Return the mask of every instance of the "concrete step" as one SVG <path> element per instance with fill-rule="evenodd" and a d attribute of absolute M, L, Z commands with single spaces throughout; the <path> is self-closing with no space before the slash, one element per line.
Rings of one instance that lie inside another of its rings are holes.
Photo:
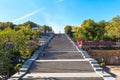
<path fill-rule="evenodd" d="M 86 73 L 37 73 L 27 74 L 24 78 L 29 76 L 40 77 L 100 77 L 97 73 L 93 72 L 88 72 Z"/>
<path fill-rule="evenodd" d="M 93 64 L 95 65 L 91 65 L 96 68 L 101 66 L 98 64 Z"/>
<path fill-rule="evenodd" d="M 25 72 L 29 69 L 27 68 L 20 68 L 19 72 L 20 71 L 21 72 Z"/>
<path fill-rule="evenodd" d="M 96 61 L 91 61 L 91 64 L 95 65 L 93 64 L 98 64 L 98 62 Z"/>
<path fill-rule="evenodd" d="M 100 67 L 94 68 L 96 71 L 102 71 L 102 68 Z"/>
<path fill-rule="evenodd" d="M 29 68 L 29 65 L 23 65 L 22 68 Z"/>

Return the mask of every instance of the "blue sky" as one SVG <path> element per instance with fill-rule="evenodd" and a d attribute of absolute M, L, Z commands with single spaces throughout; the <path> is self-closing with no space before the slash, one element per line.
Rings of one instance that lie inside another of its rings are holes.
<path fill-rule="evenodd" d="M 16 24 L 22 23 L 28 21 L 28 20 L 32 21 L 41 25 L 45 25 L 44 24 L 52 26 L 55 32 L 60 32 L 58 31 L 64 32 L 64 26 L 67 25 L 79 25 L 85 20 L 90 18 L 96 21 L 104 20 L 108 21 L 112 19 L 114 17 L 118 15 L 120 15 L 120 0 L 0 0 L 0 20 L 1 22 L 5 22 L 10 21 Z"/>

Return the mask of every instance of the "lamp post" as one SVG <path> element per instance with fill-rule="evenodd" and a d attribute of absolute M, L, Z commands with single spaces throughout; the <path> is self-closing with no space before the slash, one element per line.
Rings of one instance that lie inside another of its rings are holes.
<path fill-rule="evenodd" d="M 101 61 L 104 62 L 104 58 L 102 57 Z"/>
<path fill-rule="evenodd" d="M 119 59 L 118 56 L 115 56 L 115 58 L 117 62 L 117 65 L 119 63 Z"/>
<path fill-rule="evenodd" d="M 20 59 L 19 57 L 18 62 L 21 63 L 21 58 Z"/>
<path fill-rule="evenodd" d="M 101 61 L 100 65 L 102 68 L 102 73 L 104 73 L 105 64 L 103 56 L 101 60 L 102 62 Z"/>

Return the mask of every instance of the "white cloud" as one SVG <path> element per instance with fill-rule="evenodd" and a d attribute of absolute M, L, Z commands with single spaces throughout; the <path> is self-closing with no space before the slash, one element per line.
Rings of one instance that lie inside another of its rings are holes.
<path fill-rule="evenodd" d="M 54 19 L 53 15 L 50 14 L 45 12 L 42 12 L 43 15 L 45 20 L 46 25 L 48 25 L 52 27 L 56 34 L 57 33 L 62 32 L 63 34 L 64 30 L 64 25 L 58 22 L 59 20 L 61 23 L 62 20 L 55 19 L 57 18 L 55 17 Z"/>
<path fill-rule="evenodd" d="M 65 1 L 63 0 L 56 0 L 56 3 L 59 3 Z"/>
<path fill-rule="evenodd" d="M 16 22 L 24 19 L 28 17 L 32 16 L 36 14 L 45 8 L 41 8 L 37 10 L 27 14 L 19 18 L 15 19 L 9 22 Z"/>

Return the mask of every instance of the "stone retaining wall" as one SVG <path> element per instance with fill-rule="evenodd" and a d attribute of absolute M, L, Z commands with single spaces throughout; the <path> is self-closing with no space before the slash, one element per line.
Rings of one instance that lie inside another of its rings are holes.
<path fill-rule="evenodd" d="M 99 62 L 101 62 L 103 61 L 107 64 L 112 64 L 113 65 L 120 64 L 120 50 L 89 50 L 87 51 L 91 57 L 95 59 Z"/>

